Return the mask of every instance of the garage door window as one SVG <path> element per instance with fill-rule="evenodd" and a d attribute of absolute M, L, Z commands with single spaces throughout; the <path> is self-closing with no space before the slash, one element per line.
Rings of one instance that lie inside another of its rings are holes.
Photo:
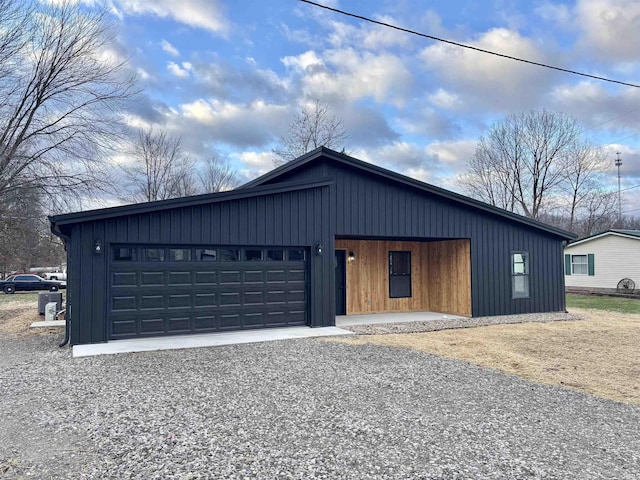
<path fill-rule="evenodd" d="M 136 261 L 136 249 L 132 248 L 127 248 L 119 247 L 113 249 L 113 257 L 115 261 Z"/>
<path fill-rule="evenodd" d="M 220 249 L 220 260 L 224 262 L 231 261 L 238 261 L 239 259 L 239 250 L 237 249 Z"/>
<path fill-rule="evenodd" d="M 169 249 L 169 261 L 191 261 L 191 249 Z"/>
<path fill-rule="evenodd" d="M 143 261 L 154 262 L 163 261 L 165 260 L 164 249 L 154 248 L 146 248 L 142 249 L 143 255 Z"/>
<path fill-rule="evenodd" d="M 303 249 L 289 249 L 288 252 L 288 260 L 291 261 L 304 261 L 305 258 Z"/>
<path fill-rule="evenodd" d="M 245 261 L 262 261 L 263 257 L 262 256 L 263 251 L 261 250 L 247 249 L 244 252 L 244 257 Z"/>
<path fill-rule="evenodd" d="M 211 261 L 215 262 L 217 259 L 217 251 L 214 249 L 195 249 L 195 257 L 196 261 L 202 261 L 211 262 Z"/>
<path fill-rule="evenodd" d="M 267 250 L 267 260 L 270 261 L 283 261 L 284 259 L 284 250 L 278 249 L 271 249 Z"/>

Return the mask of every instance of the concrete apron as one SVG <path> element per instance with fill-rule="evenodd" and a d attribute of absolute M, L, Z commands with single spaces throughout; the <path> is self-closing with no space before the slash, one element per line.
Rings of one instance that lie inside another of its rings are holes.
<path fill-rule="evenodd" d="M 110 341 L 106 343 L 73 346 L 73 357 L 80 357 L 124 353 L 179 349 L 218 346 L 262 342 L 289 339 L 344 335 L 351 335 L 355 333 L 336 327 L 328 327 L 312 328 L 303 326 L 228 332 L 205 334 L 200 334 L 120 340 Z"/>
<path fill-rule="evenodd" d="M 143 338 L 139 339 L 115 340 L 104 343 L 85 345 L 77 345 L 73 347 L 73 357 L 79 357 L 125 353 L 219 346 L 301 338 L 307 338 L 342 335 L 353 335 L 354 333 L 339 327 L 346 327 L 358 325 L 368 325 L 425 321 L 458 319 L 463 317 L 433 312 L 403 312 L 398 313 L 363 314 L 359 315 L 336 316 L 336 327 L 311 328 L 307 327 L 291 327 L 203 334 Z"/>

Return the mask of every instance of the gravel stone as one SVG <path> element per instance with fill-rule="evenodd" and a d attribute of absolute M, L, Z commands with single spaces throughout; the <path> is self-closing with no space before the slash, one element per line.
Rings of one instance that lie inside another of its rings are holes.
<path fill-rule="evenodd" d="M 323 340 L 303 339 L 219 347 L 79 358 L 72 359 L 69 350 L 57 348 L 61 336 L 14 338 L 0 337 L 0 478 L 75 479 L 275 479 L 635 479 L 640 478 L 640 406 L 616 402 L 565 389 L 538 384 L 481 367 L 420 352 L 377 345 L 351 345 Z"/>
<path fill-rule="evenodd" d="M 421 321 L 403 322 L 384 324 L 356 325 L 340 327 L 361 335 L 395 334 L 398 333 L 414 333 L 463 328 L 469 328 L 483 326 L 532 322 L 568 321 L 583 320 L 580 316 L 564 312 L 553 312 L 551 313 L 543 313 L 508 315 L 466 318 L 467 317 L 455 317 L 444 319 Z"/>

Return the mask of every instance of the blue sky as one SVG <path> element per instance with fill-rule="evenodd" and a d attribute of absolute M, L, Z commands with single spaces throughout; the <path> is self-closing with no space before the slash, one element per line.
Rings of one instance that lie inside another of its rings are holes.
<path fill-rule="evenodd" d="M 130 55 L 132 68 L 138 73 L 143 94 L 125 115 L 131 127 L 156 126 L 181 137 L 185 148 L 198 159 L 213 155 L 227 158 L 245 181 L 273 168 L 272 150 L 297 111 L 317 98 L 329 104 L 344 121 L 349 137 L 345 148 L 353 156 L 440 186 L 454 190 L 477 141 L 491 123 L 511 113 L 542 107 L 575 115 L 589 139 L 608 148 L 611 162 L 611 189 L 615 186 L 614 151 L 622 152 L 623 189 L 640 184 L 640 88 L 619 86 L 477 53 L 356 20 L 294 0 L 108 0 L 118 29 L 119 52 Z M 318 0 L 324 4 L 432 35 L 495 51 L 636 84 L 640 83 L 640 2 L 633 0 L 522 1 L 501 0 L 429 2 L 413 0 Z M 626 191 L 624 210 L 640 209 L 640 188 Z"/>

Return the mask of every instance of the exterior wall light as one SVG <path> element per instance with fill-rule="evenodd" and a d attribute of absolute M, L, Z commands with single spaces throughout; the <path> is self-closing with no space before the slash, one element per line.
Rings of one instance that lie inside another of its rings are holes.
<path fill-rule="evenodd" d="M 97 255 L 99 255 L 103 253 L 103 248 L 102 244 L 100 240 L 96 240 L 94 243 L 94 253 Z"/>
<path fill-rule="evenodd" d="M 350 251 L 348 255 L 348 261 L 351 263 L 355 261 L 355 255 L 353 251 Z"/>
<path fill-rule="evenodd" d="M 323 247 L 321 243 L 319 242 L 318 242 L 315 247 L 316 255 L 321 256 L 323 252 Z"/>

